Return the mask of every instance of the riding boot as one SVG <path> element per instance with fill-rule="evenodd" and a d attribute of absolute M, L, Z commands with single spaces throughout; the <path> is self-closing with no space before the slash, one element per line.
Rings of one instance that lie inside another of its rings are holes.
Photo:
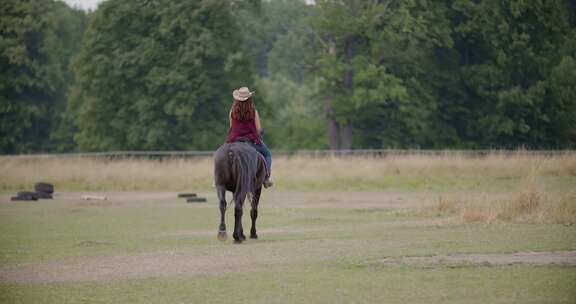
<path fill-rule="evenodd" d="M 267 188 L 272 187 L 274 183 L 273 182 L 271 179 L 272 178 L 268 175 L 265 180 L 263 184 L 264 187 Z"/>
<path fill-rule="evenodd" d="M 270 177 L 271 175 L 271 169 L 272 161 L 271 154 L 267 146 L 262 142 L 263 143 L 257 144 L 253 143 L 253 147 L 264 157 L 266 170 L 266 176 L 263 185 L 266 189 L 274 185 Z"/>
<path fill-rule="evenodd" d="M 271 178 L 271 172 L 269 167 L 267 163 L 266 166 L 266 174 L 265 179 L 263 183 L 263 186 L 266 188 L 272 187 L 273 186 L 273 182 Z"/>

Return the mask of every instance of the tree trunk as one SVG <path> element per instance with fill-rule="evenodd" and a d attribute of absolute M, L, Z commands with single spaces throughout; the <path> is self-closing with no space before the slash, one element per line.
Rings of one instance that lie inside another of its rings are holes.
<path fill-rule="evenodd" d="M 352 147 L 352 132 L 353 128 L 352 124 L 350 120 L 348 120 L 340 126 L 340 148 L 344 150 L 350 150 Z"/>
<path fill-rule="evenodd" d="M 341 148 L 340 135 L 341 130 L 340 129 L 340 125 L 337 121 L 334 114 L 334 109 L 329 105 L 326 110 L 326 116 L 328 124 L 328 128 L 327 133 L 331 151 L 332 150 L 338 150 Z"/>
<path fill-rule="evenodd" d="M 350 150 L 352 147 L 352 133 L 353 127 L 350 117 L 346 121 L 341 124 L 340 129 L 340 148 L 344 150 Z M 345 50 L 344 62 L 350 66 L 352 59 L 355 55 L 356 49 L 356 38 L 357 37 L 353 36 L 346 39 L 344 52 Z M 349 66 L 345 72 L 343 80 L 343 84 L 347 91 L 352 92 L 354 88 L 354 83 L 353 81 L 354 77 L 354 73 L 353 68 Z"/>
<path fill-rule="evenodd" d="M 331 150 L 340 150 L 340 125 L 336 119 L 335 114 L 334 108 L 332 102 L 329 98 L 326 102 L 326 107 L 325 107 L 327 123 L 327 134 L 330 147 Z M 336 51 L 335 44 L 332 40 L 328 53 L 332 56 L 336 56 Z"/>

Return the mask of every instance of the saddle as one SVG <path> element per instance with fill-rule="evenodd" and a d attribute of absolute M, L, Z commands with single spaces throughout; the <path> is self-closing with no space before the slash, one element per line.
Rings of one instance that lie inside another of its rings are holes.
<path fill-rule="evenodd" d="M 253 144 L 256 143 L 252 140 L 248 138 L 244 137 L 239 137 L 235 139 L 234 142 L 238 142 L 249 143 Z"/>

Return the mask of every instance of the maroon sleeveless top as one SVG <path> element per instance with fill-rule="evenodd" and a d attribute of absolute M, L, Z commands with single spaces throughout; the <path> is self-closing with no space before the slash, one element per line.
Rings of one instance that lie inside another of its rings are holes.
<path fill-rule="evenodd" d="M 252 141 L 258 144 L 262 143 L 261 139 L 256 128 L 255 120 L 254 118 L 246 121 L 241 121 L 231 118 L 232 125 L 230 127 L 226 141 L 228 143 L 234 142 L 239 138 L 244 138 Z"/>

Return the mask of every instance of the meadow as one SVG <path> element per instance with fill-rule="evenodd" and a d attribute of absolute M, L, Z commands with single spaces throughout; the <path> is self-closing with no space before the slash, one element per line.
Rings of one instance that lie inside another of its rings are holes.
<path fill-rule="evenodd" d="M 576 293 L 576 155 L 541 156 L 522 153 L 507 155 L 494 153 L 480 158 L 457 154 L 427 155 L 392 155 L 385 157 L 275 157 L 273 174 L 276 185 L 262 194 L 257 239 L 237 245 L 215 239 L 219 213 L 212 185 L 212 160 L 208 158 L 138 159 L 108 159 L 69 157 L 0 157 L 0 303 L 287 303 L 575 303 Z M 54 201 L 12 202 L 8 198 L 17 191 L 29 189 L 39 180 L 54 183 L 56 190 Z M 176 193 L 196 192 L 209 200 L 204 204 L 186 204 Z M 81 200 L 81 194 L 107 195 L 108 200 Z M 229 230 L 233 219 L 232 212 L 227 212 Z"/>

